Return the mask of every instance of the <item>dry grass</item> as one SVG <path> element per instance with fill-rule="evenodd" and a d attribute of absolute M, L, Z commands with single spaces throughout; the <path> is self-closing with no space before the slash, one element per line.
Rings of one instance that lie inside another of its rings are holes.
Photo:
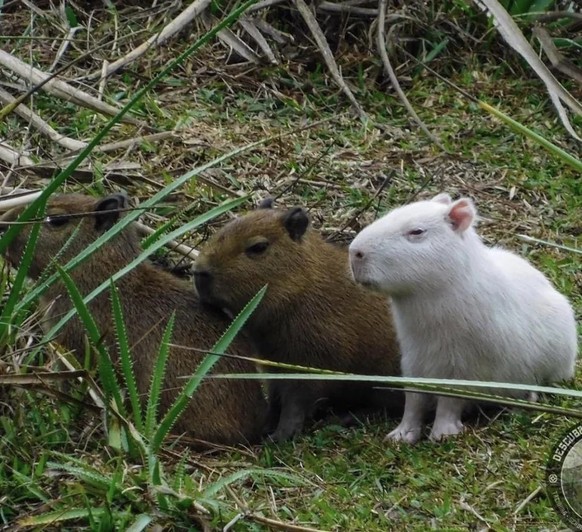
<path fill-rule="evenodd" d="M 447 147 L 447 154 L 424 140 L 382 80 L 381 67 L 361 40 L 349 37 L 337 44 L 342 71 L 370 117 L 391 127 L 388 131 L 362 125 L 320 67 L 315 52 L 302 40 L 278 67 L 257 67 L 229 62 L 228 50 L 216 43 L 190 59 L 143 100 L 137 111 L 148 127 L 117 126 L 107 142 L 133 138 L 154 132 L 173 131 L 172 137 L 108 153 L 94 153 L 64 189 L 96 193 L 124 187 L 136 200 L 147 198 L 163 184 L 194 167 L 247 142 L 323 120 L 319 125 L 281 138 L 221 165 L 173 195 L 164 207 L 143 217 L 152 226 L 172 216 L 177 208 L 186 209 L 185 220 L 241 193 L 252 193 L 253 200 L 276 195 L 280 205 L 306 205 L 316 226 L 335 240 L 346 240 L 389 207 L 444 190 L 474 197 L 483 218 L 480 229 L 489 242 L 498 242 L 531 258 L 573 300 L 579 319 L 582 314 L 582 277 L 578 257 L 555 248 L 526 245 L 515 236 L 521 234 L 577 247 L 582 230 L 582 184 L 577 174 L 476 109 L 442 83 L 409 69 L 403 77 L 408 95 L 420 116 Z M 559 522 L 543 493 L 543 468 L 550 446 L 569 421 L 546 415 L 515 413 L 470 429 L 462 438 L 437 446 L 425 442 L 414 448 L 393 448 L 381 442 L 394 420 L 376 419 L 351 429 L 330 425 L 313 427 L 308 435 L 293 443 L 202 454 L 189 453 L 180 441 L 164 450 L 163 457 L 178 491 L 196 495 L 204 505 L 203 488 L 231 473 L 251 468 L 288 471 L 300 480 L 269 479 L 256 473 L 213 496 L 222 506 L 198 522 L 199 528 L 223 526 L 239 514 L 234 530 L 262 530 L 274 526 L 267 518 L 323 529 L 364 530 L 447 528 L 539 530 L 558 528 Z M 126 462 L 103 445 L 101 420 L 27 390 L 2 394 L 0 490 L 0 523 L 11 530 L 17 517 L 47 513 L 63 500 L 90 507 L 102 496 L 113 516 L 101 521 L 100 528 L 129 526 L 136 514 L 151 510 L 141 466 Z M 501 66 L 485 44 L 476 43 L 472 52 L 456 49 L 456 59 L 442 67 L 454 81 L 473 94 L 499 106 L 575 154 L 577 149 L 561 130 L 537 81 L 516 77 L 512 64 Z M 88 30 L 77 33 L 61 62 L 97 50 L 67 70 L 64 77 L 93 95 L 99 94 L 99 82 L 85 79 L 86 73 L 100 70 L 102 60 L 124 54 L 177 12 L 174 4 L 170 9 L 131 7 L 114 14 L 101 8 L 89 18 L 77 6 L 74 11 Z M 3 17 L 3 34 L 35 38 L 0 38 L 1 47 L 45 70 L 53 61 L 67 29 L 58 11 L 19 9 Z M 181 35 L 101 86 L 105 101 L 122 103 L 186 46 L 197 27 Z M 105 124 L 105 117 L 40 93 L 27 104 L 47 122 L 69 137 L 88 141 Z M 68 154 L 12 114 L 0 126 L 0 137 L 39 160 L 62 164 Z M 123 471 L 121 485 L 130 491 L 112 491 L 111 501 L 94 484 L 46 462 L 66 462 L 69 456 L 84 461 L 109 478 Z M 0 361 L 13 370 L 24 362 L 22 349 L 39 341 L 32 318 L 14 345 L 6 346 Z M 48 182 L 41 171 L 0 167 L 5 186 L 42 187 Z M 201 515 L 186 504 L 182 514 L 158 517 L 162 526 L 182 528 Z M 213 226 L 190 236 L 187 242 L 197 248 Z M 133 502 L 127 494 L 133 490 L 144 500 Z M 457 29 L 450 28 L 451 38 L 458 38 Z M 91 519 L 71 522 L 87 526 Z M 8 79 L 8 90 L 19 82 Z M 553 400 L 565 407 L 575 404 Z"/>

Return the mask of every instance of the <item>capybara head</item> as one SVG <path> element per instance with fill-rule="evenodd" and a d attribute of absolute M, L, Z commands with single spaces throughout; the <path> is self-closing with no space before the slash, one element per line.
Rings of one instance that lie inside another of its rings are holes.
<path fill-rule="evenodd" d="M 308 216 L 302 208 L 294 208 L 287 210 L 273 209 L 270 202 L 263 202 L 258 209 L 227 224 L 210 239 L 196 261 L 194 273 L 196 286 L 201 299 L 237 314 L 264 285 L 270 285 L 261 305 L 263 309 L 272 305 L 285 305 L 296 294 L 302 291 L 309 281 L 307 272 L 313 267 L 313 259 L 306 244 L 310 235 Z"/>
<path fill-rule="evenodd" d="M 38 278 L 54 259 L 61 264 L 65 264 L 83 250 L 114 225 L 123 214 L 120 210 L 127 208 L 127 197 L 122 194 L 115 194 L 102 198 L 96 198 L 80 194 L 56 195 L 49 200 L 44 218 L 39 222 L 42 226 L 36 243 L 34 255 L 28 274 L 33 278 Z M 119 266 L 130 261 L 139 251 L 139 240 L 135 229 L 130 226 L 93 254 L 89 261 L 101 260 Z M 31 230 L 32 225 L 26 225 L 20 231 L 8 247 L 5 254 L 11 265 L 18 266 L 22 258 Z M 17 207 L 4 214 L 1 219 L 4 222 L 14 222 L 26 207 Z M 79 268 L 90 268 L 90 263 L 84 262 Z"/>
<path fill-rule="evenodd" d="M 361 231 L 350 245 L 350 266 L 355 280 L 387 294 L 395 296 L 419 289 L 443 287 L 452 282 L 466 268 L 469 248 L 476 236 L 472 226 L 476 216 L 475 207 L 470 199 L 462 198 L 453 202 L 448 194 L 439 194 L 430 200 L 416 202 L 393 210 Z"/>

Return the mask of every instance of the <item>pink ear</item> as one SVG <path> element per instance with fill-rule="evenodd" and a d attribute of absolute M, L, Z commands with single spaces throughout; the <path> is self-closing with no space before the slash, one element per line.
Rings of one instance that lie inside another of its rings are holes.
<path fill-rule="evenodd" d="M 463 232 L 471 226 L 476 215 L 476 211 L 472 201 L 467 198 L 461 198 L 453 203 L 449 211 L 448 216 L 452 224 L 454 230 L 458 232 Z"/>

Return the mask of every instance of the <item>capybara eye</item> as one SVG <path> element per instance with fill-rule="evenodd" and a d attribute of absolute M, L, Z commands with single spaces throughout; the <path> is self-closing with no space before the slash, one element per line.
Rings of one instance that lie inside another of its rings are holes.
<path fill-rule="evenodd" d="M 259 242 L 252 245 L 246 248 L 246 253 L 252 255 L 257 255 L 261 254 L 266 251 L 269 246 L 269 242 L 265 241 L 261 242 Z"/>
<path fill-rule="evenodd" d="M 70 219 L 68 216 L 64 215 L 56 215 L 52 216 L 47 216 L 44 221 L 53 227 L 59 227 L 63 226 L 68 223 Z"/>

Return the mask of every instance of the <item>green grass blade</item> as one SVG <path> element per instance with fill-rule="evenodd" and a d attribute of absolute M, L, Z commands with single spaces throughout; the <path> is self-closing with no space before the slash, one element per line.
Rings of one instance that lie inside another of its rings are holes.
<path fill-rule="evenodd" d="M 104 389 L 106 396 L 113 398 L 115 407 L 118 412 L 123 415 L 124 411 L 123 403 L 119 384 L 117 381 L 112 361 L 105 347 L 101 341 L 101 335 L 96 324 L 75 284 L 70 275 L 57 265 L 57 270 L 62 280 L 65 285 L 73 303 L 76 311 L 85 327 L 91 343 L 97 350 L 99 354 L 99 371 L 102 385 Z"/>
<path fill-rule="evenodd" d="M 48 461 L 46 466 L 52 469 L 65 472 L 81 480 L 95 488 L 103 492 L 107 491 L 111 483 L 111 479 L 95 470 L 94 468 L 81 461 L 76 461 L 77 465 L 73 465 L 62 463 L 57 463 Z M 69 456 L 63 456 L 64 459 L 71 461 Z"/>
<path fill-rule="evenodd" d="M 515 131 L 523 135 L 544 147 L 552 154 L 571 166 L 578 171 L 582 173 L 582 161 L 546 139 L 542 136 L 518 122 L 494 107 L 478 99 L 478 104 L 480 107 L 498 118 Z"/>
<path fill-rule="evenodd" d="M 188 402 L 204 377 L 211 369 L 220 358 L 220 354 L 225 352 L 248 319 L 260 303 L 266 292 L 268 286 L 264 286 L 249 302 L 231 324 L 212 349 L 212 354 L 208 354 L 201 363 L 194 374 L 181 391 L 174 403 L 161 422 L 158 429 L 153 437 L 151 445 L 153 452 L 157 452 L 166 436 L 186 406 Z"/>
<path fill-rule="evenodd" d="M 126 529 L 126 532 L 141 532 L 146 529 L 153 519 L 153 517 L 145 514 L 140 514 L 142 515 L 138 515 L 134 522 Z"/>
<path fill-rule="evenodd" d="M 24 252 L 15 276 L 10 294 L 4 306 L 0 320 L 0 325 L 1 329 L 0 338 L 7 338 L 7 329 L 13 322 L 15 307 L 22 297 L 21 293 L 31 264 L 41 227 L 41 224 L 33 224 Z M 33 215 L 38 215 L 44 211 L 45 203 L 39 203 Z M 22 230 L 22 225 L 17 227 Z"/>
<path fill-rule="evenodd" d="M 133 361 L 128 339 L 123 312 L 117 288 L 111 279 L 110 286 L 110 290 L 113 316 L 122 371 L 127 390 L 132 411 L 132 418 L 138 431 L 143 433 L 144 427 L 142 411 L 135 375 L 133 368 Z"/>
<path fill-rule="evenodd" d="M 492 388 L 519 391 L 532 391 L 543 393 L 566 396 L 573 398 L 582 398 L 582 391 L 564 388 L 535 385 L 488 381 L 444 379 L 414 378 L 389 376 L 382 376 L 351 374 L 335 372 L 330 370 L 323 370 L 301 366 L 295 366 L 301 370 L 309 371 L 309 373 L 264 373 L 215 374 L 210 378 L 233 378 L 251 380 L 317 380 L 365 382 L 383 384 L 388 384 L 401 387 L 420 386 L 453 386 L 465 388 Z M 269 363 L 268 366 L 278 367 L 278 363 Z M 287 363 L 284 367 L 290 367 Z"/>
<path fill-rule="evenodd" d="M 55 525 L 64 521 L 77 520 L 87 518 L 91 515 L 96 516 L 101 516 L 106 514 L 109 510 L 105 508 L 82 508 L 63 510 L 59 510 L 39 515 L 26 517 L 21 519 L 17 522 L 19 526 L 25 527 L 49 525 Z"/>
<path fill-rule="evenodd" d="M 271 469 L 264 469 L 251 468 L 233 473 L 224 477 L 205 488 L 202 493 L 203 497 L 213 497 L 224 488 L 239 480 L 245 479 L 254 475 L 280 480 L 297 485 L 303 485 L 307 484 L 306 480 L 296 475 L 294 475 L 284 472 Z"/>
<path fill-rule="evenodd" d="M 161 342 L 153 373 L 149 391 L 148 402 L 146 410 L 145 431 L 146 438 L 150 438 L 154 431 L 157 421 L 158 406 L 161 400 L 162 386 L 164 381 L 166 365 L 169 355 L 171 339 L 175 322 L 175 311 L 170 317 L 164 332 Z"/>

